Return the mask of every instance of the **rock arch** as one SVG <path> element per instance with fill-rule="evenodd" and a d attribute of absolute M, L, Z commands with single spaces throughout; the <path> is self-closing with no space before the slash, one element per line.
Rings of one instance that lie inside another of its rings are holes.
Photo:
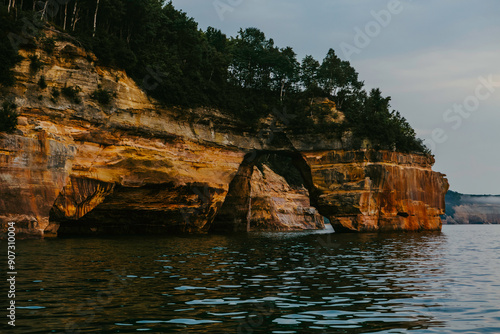
<path fill-rule="evenodd" d="M 253 152 L 246 155 L 235 176 L 229 185 L 228 193 L 209 231 L 222 232 L 247 232 L 253 230 L 285 230 L 318 229 L 324 228 L 323 218 L 316 208 L 318 192 L 314 186 L 310 167 L 299 151 L 279 151 L 264 150 Z M 276 160 L 284 160 L 277 165 Z"/>

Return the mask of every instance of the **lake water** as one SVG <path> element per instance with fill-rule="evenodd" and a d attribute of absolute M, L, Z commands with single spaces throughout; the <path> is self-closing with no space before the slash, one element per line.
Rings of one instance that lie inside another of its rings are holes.
<path fill-rule="evenodd" d="M 444 226 L 442 233 L 370 234 L 335 234 L 330 231 L 283 233 L 255 233 L 234 236 L 210 235 L 205 236 L 82 238 L 17 241 L 17 315 L 15 331 L 6 326 L 6 316 L 2 315 L 2 333 L 327 333 L 500 333 L 500 226 Z M 6 241 L 0 241 L 2 254 L 6 253 Z"/>

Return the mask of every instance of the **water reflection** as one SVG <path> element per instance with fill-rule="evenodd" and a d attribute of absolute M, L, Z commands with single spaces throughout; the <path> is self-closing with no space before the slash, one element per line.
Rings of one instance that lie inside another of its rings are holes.
<path fill-rule="evenodd" d="M 329 333 L 372 333 L 380 331 L 439 328 L 447 325 L 431 311 L 441 307 L 449 292 L 444 254 L 448 246 L 447 236 L 441 233 L 340 235 L 327 233 L 256 233 L 251 235 L 229 236 L 216 235 L 160 238 L 150 237 L 125 237 L 101 239 L 66 239 L 19 242 L 18 269 L 22 278 L 18 283 L 18 333 L 80 332 L 85 333 L 135 333 L 139 331 L 158 333 L 302 333 L 306 332 Z"/>

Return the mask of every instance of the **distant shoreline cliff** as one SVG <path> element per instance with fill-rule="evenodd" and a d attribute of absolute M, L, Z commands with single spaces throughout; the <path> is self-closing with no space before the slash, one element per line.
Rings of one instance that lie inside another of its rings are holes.
<path fill-rule="evenodd" d="M 443 224 L 500 224 L 500 195 L 472 195 L 457 193 L 459 192 L 449 191 L 446 195 L 446 212 L 443 218 Z"/>

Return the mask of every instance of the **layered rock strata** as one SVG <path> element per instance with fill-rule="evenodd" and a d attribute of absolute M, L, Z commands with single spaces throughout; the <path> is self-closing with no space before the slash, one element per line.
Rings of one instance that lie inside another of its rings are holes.
<path fill-rule="evenodd" d="M 316 204 L 320 212 L 329 219 L 336 232 L 395 231 L 441 230 L 441 216 L 445 207 L 444 196 L 449 186 L 443 174 L 433 172 L 431 168 L 434 163 L 434 158 L 415 155 L 384 151 L 336 151 L 302 152 L 303 156 L 311 167 L 313 182 L 318 195 Z"/>
<path fill-rule="evenodd" d="M 265 164 L 258 167 L 252 164 L 242 164 L 241 168 L 231 184 L 224 204 L 218 214 L 213 230 L 238 232 L 253 231 L 286 231 L 316 229 L 324 229 L 324 219 L 315 208 L 311 206 L 310 195 L 307 189 L 303 186 L 291 186 L 284 177 L 278 174 Z"/>
<path fill-rule="evenodd" d="M 19 235 L 38 237 L 60 234 L 207 232 L 213 229 L 225 231 L 278 230 L 322 227 L 320 215 L 330 218 L 337 231 L 409 230 L 440 229 L 436 219 L 444 209 L 444 195 L 448 186 L 442 175 L 431 170 L 432 159 L 414 155 L 353 149 L 349 136 L 339 139 L 316 135 L 293 135 L 276 127 L 268 127 L 264 121 L 259 129 L 249 129 L 232 118 L 217 111 L 204 109 L 186 110 L 162 107 L 150 99 L 124 72 L 98 66 L 93 55 L 65 39 L 59 39 L 53 54 L 49 55 L 40 49 L 20 52 L 25 59 L 14 69 L 18 83 L 13 88 L 1 88 L 1 97 L 16 102 L 20 114 L 18 130 L 12 134 L 0 133 L 0 234 L 5 235 L 8 221 L 15 221 Z M 297 192 L 270 171 L 254 169 L 261 152 L 294 155 L 294 166 L 303 176 L 306 189 Z M 110 104 L 102 105 L 90 97 L 98 89 L 107 89 L 116 96 Z M 30 69 L 29 58 L 30 54 L 37 54 L 43 63 L 42 69 L 34 74 Z M 76 88 L 76 97 L 53 93 L 68 87 Z M 228 194 L 232 189 L 240 189 L 243 196 Z M 39 84 L 42 74 L 48 87 L 43 89 Z M 58 39 L 57 33 L 45 32 Z M 311 209 L 300 212 L 299 207 Z"/>
<path fill-rule="evenodd" d="M 285 178 L 281 176 L 264 164 L 262 170 L 254 166 L 251 180 L 250 181 L 251 190 L 249 195 L 250 201 L 250 210 L 248 218 L 250 231 L 280 231 L 293 230 L 316 229 L 324 229 L 324 222 L 323 218 L 314 207 L 311 206 L 309 193 L 307 189 L 303 187 L 293 187 L 289 185 Z"/>

